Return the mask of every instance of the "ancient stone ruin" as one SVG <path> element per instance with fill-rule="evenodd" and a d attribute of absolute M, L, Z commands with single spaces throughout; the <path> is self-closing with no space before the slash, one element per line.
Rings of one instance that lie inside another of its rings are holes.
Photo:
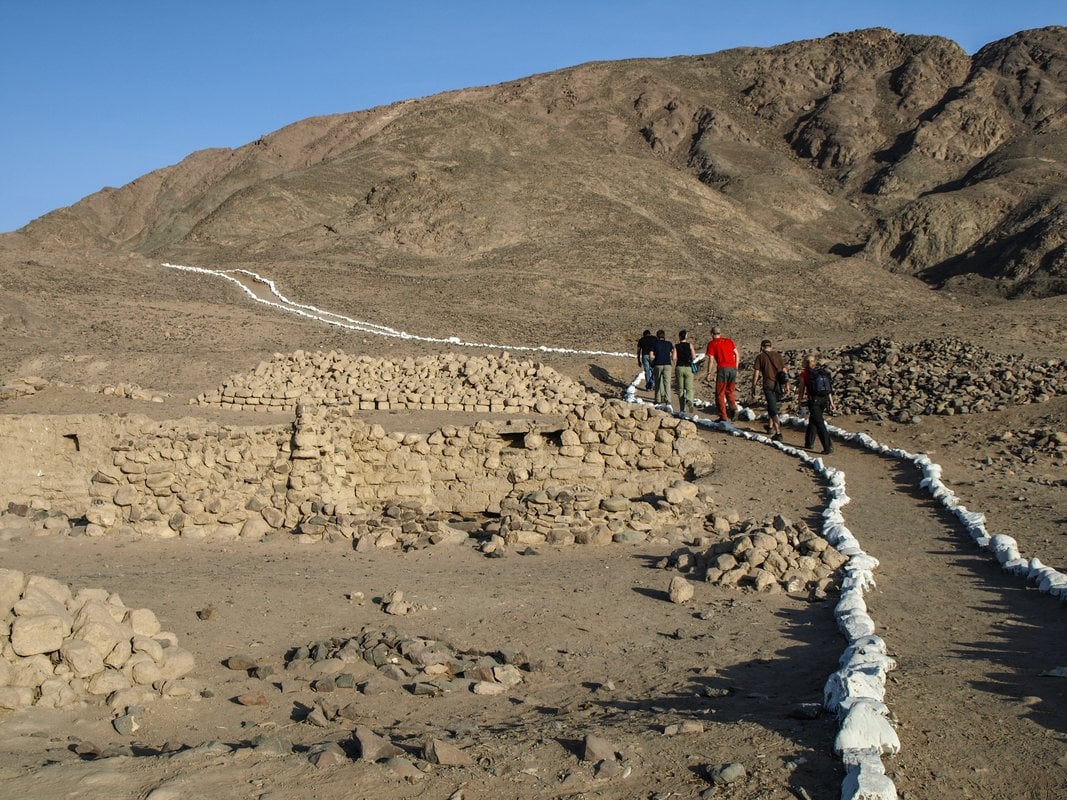
<path fill-rule="evenodd" d="M 530 413 L 551 414 L 564 413 L 598 401 L 597 396 L 545 364 L 512 359 L 510 354 L 468 357 L 445 355 L 407 358 L 397 362 L 367 356 L 355 357 L 336 351 L 326 353 L 297 351 L 290 355 L 276 354 L 270 362 L 262 362 L 251 373 L 231 377 L 220 389 L 200 395 L 193 403 L 233 409 L 260 411 L 293 411 L 298 404 L 322 406 L 350 406 L 358 410 L 408 409 L 526 414 Z"/>

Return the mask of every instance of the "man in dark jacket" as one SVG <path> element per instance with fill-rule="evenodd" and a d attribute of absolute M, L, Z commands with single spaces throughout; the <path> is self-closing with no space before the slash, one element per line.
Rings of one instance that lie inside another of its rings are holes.
<path fill-rule="evenodd" d="M 655 375 L 655 382 L 656 388 L 655 401 L 658 406 L 664 404 L 671 406 L 671 373 L 675 359 L 675 350 L 673 344 L 665 338 L 665 330 L 659 329 L 656 335 L 656 340 L 653 345 L 653 367 Z"/>
<path fill-rule="evenodd" d="M 805 449 L 812 449 L 817 434 L 822 446 L 822 453 L 827 454 L 832 453 L 833 447 L 824 418 L 825 411 L 835 411 L 835 404 L 829 379 L 829 375 L 824 368 L 819 368 L 816 356 L 812 354 L 805 357 L 805 367 L 802 371 L 798 380 L 798 389 L 797 400 L 798 406 L 806 400 L 809 413 L 805 436 Z M 826 376 L 825 382 L 819 380 L 817 372 L 822 371 Z"/>
<path fill-rule="evenodd" d="M 652 390 L 654 386 L 654 379 L 652 366 L 653 346 L 657 338 L 652 335 L 650 330 L 646 329 L 640 338 L 637 343 L 637 358 L 639 366 L 643 369 L 645 380 L 645 390 Z"/>

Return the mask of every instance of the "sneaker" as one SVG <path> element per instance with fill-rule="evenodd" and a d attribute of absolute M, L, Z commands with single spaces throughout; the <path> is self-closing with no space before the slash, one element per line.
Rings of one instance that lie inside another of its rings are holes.
<path fill-rule="evenodd" d="M 775 434 L 771 437 L 772 441 L 779 442 L 783 441 L 783 437 L 782 434 L 778 433 L 779 434 Z"/>
<path fill-rule="evenodd" d="M 822 454 L 832 454 L 833 452 L 833 448 L 831 447 L 832 448 L 828 448 L 821 450 Z"/>

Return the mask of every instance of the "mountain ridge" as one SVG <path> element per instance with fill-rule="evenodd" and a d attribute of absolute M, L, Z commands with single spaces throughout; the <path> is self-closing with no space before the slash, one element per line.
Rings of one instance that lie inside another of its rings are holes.
<path fill-rule="evenodd" d="M 550 256 L 564 269 L 590 262 L 590 248 L 608 256 L 598 262 L 713 264 L 720 255 L 751 270 L 852 255 L 941 286 L 988 289 L 1004 295 L 1050 296 L 1067 292 L 1067 171 L 1067 27 L 1020 32 L 981 48 L 972 58 L 949 39 L 868 29 L 768 48 L 738 48 L 707 55 L 584 64 L 492 86 L 464 89 L 369 109 L 300 120 L 233 150 L 213 148 L 44 216 L 19 231 L 33 240 L 114 249 L 154 258 L 232 264 L 254 261 L 266 253 L 292 261 L 381 262 L 437 271 L 478 262 L 529 264 Z"/>

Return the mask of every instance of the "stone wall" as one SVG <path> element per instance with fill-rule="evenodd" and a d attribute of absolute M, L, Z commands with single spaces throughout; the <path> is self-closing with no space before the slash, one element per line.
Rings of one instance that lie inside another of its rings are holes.
<path fill-rule="evenodd" d="M 111 459 L 111 449 L 130 423 L 129 419 L 110 418 L 88 415 L 14 415 L 0 417 L 0 439 L 3 443 L 0 470 L 0 497 L 41 509 L 57 508 L 81 511 L 90 503 L 88 478 L 99 465 L 109 463 Z"/>
<path fill-rule="evenodd" d="M 298 404 L 353 407 L 362 410 L 387 409 L 411 409 L 506 413 L 565 413 L 597 399 L 575 381 L 540 363 L 512 359 L 509 354 L 465 357 L 449 354 L 392 361 L 334 351 L 326 353 L 297 351 L 291 354 L 276 354 L 270 362 L 263 362 L 249 373 L 231 377 L 220 389 L 197 396 L 195 404 L 254 411 L 293 411 Z"/>
<path fill-rule="evenodd" d="M 400 500 L 417 500 L 454 514 L 499 513 L 503 500 L 513 495 L 578 484 L 593 487 L 605 495 L 633 497 L 662 491 L 688 470 L 704 469 L 713 461 L 710 449 L 692 424 L 655 410 L 614 401 L 586 405 L 567 414 L 558 426 L 513 419 L 506 422 L 481 421 L 471 426 L 447 425 L 429 434 L 391 432 L 360 419 L 350 408 L 299 407 L 292 427 L 173 429 L 162 424 L 114 444 L 109 464 L 92 473 L 87 533 L 97 535 L 126 526 L 143 533 L 194 538 L 209 535 L 260 537 L 271 530 L 288 530 L 327 506 L 332 516 L 355 514 Z"/>
<path fill-rule="evenodd" d="M 235 428 L 183 422 L 148 424 L 113 444 L 108 462 L 90 475 L 91 502 L 86 513 L 88 535 L 97 535 L 126 526 L 138 532 L 164 537 L 183 535 L 190 539 L 211 534 L 237 537 L 243 524 L 252 516 L 273 505 L 284 508 L 292 425 L 253 428 Z M 279 527 L 284 521 L 284 515 L 268 516 Z"/>

